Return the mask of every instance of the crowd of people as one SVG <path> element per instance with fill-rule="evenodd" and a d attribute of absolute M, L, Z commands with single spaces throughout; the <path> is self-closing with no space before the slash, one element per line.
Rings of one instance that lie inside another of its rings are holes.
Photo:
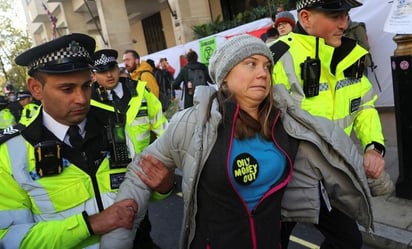
<path fill-rule="evenodd" d="M 324 1 L 316 0 L 296 0 L 297 22 L 289 11 L 279 10 L 266 41 L 250 35 L 237 35 L 218 45 L 207 65 L 200 63 L 196 52 L 190 49 L 186 55 L 187 63 L 177 72 L 164 57 L 157 62 L 141 59 L 137 51 L 130 49 L 122 53 L 123 68 L 118 65 L 119 50 L 111 49 L 96 50 L 95 40 L 88 35 L 76 33 L 65 35 L 27 50 L 16 57 L 15 63 L 28 69 L 27 91 L 18 92 L 14 101 L 0 95 L 0 173 L 2 180 L 0 184 L 0 248 L 160 248 L 152 241 L 148 207 L 150 202 L 163 200 L 173 192 L 175 185 L 175 169 L 181 169 L 184 210 L 179 248 L 287 248 L 292 231 L 298 221 L 313 224 L 325 237 L 321 248 L 362 248 L 362 237 L 357 224 L 372 230 L 373 220 L 370 197 L 393 192 L 393 185 L 385 170 L 385 146 L 379 115 L 374 105 L 377 97 L 361 65 L 368 51 L 352 39 L 342 37 L 349 24 L 348 10 L 363 5 L 355 0 Z M 182 90 L 183 107 L 168 118 L 164 115 L 176 97 L 175 90 Z M 359 152 L 350 136 L 353 130 L 364 149 Z"/>
<path fill-rule="evenodd" d="M 24 90 L 19 91 L 16 93 L 14 89 L 11 85 L 7 85 L 10 87 L 6 87 L 7 91 L 5 95 L 0 95 L 0 130 L 2 130 L 12 126 L 18 123 L 26 123 L 34 114 L 38 108 L 39 104 L 37 100 L 33 99 L 30 91 Z"/>

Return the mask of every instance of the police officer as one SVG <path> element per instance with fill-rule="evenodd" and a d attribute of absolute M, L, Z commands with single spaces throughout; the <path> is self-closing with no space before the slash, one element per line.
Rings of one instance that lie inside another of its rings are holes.
<path fill-rule="evenodd" d="M 10 110 L 9 106 L 9 102 L 6 96 L 0 96 L 0 130 L 4 129 L 14 124 L 15 124 L 15 120 Z"/>
<path fill-rule="evenodd" d="M 4 248 L 99 248 L 99 236 L 118 228 L 132 228 L 134 218 L 138 208 L 134 201 L 128 200 L 111 205 L 118 187 L 123 178 L 125 168 L 112 168 L 109 159 L 110 151 L 104 126 L 99 119 L 89 111 L 91 91 L 91 79 L 90 68 L 95 47 L 95 40 L 87 35 L 74 33 L 66 35 L 28 50 L 16 57 L 15 62 L 21 66 L 27 66 L 29 75 L 28 88 L 36 99 L 40 100 L 42 105 L 39 112 L 26 126 L 18 125 L 0 136 L 0 170 L 1 174 L 0 201 L 0 235 Z"/>
<path fill-rule="evenodd" d="M 31 102 L 27 104 L 23 107 L 22 114 L 20 118 L 19 123 L 24 124 L 28 123 L 35 114 L 39 109 L 39 103 L 38 105 L 36 101 L 31 101 Z"/>
<path fill-rule="evenodd" d="M 14 117 L 17 122 L 20 121 L 21 117 L 24 116 L 24 118 L 30 118 L 32 114 L 31 111 L 35 111 L 35 106 L 31 105 L 27 108 L 23 114 L 23 109 L 28 105 L 32 103 L 32 96 L 30 92 L 28 91 L 18 91 L 16 101 L 10 103 L 10 109 Z"/>
<path fill-rule="evenodd" d="M 348 11 L 352 8 L 363 5 L 356 0 L 296 0 L 298 22 L 293 32 L 280 38 L 271 48 L 274 53 L 275 60 L 279 61 L 274 65 L 273 80 L 276 84 L 282 84 L 291 94 L 301 108 L 316 116 L 320 116 L 333 121 L 341 127 L 349 135 L 354 130 L 364 150 L 363 164 L 366 176 L 372 179 L 387 175 L 384 171 L 384 159 L 385 147 L 379 115 L 374 105 L 377 98 L 367 77 L 362 75 L 364 70 L 363 63 L 367 51 L 358 45 L 352 40 L 342 37 L 348 21 Z M 320 248 L 350 248 L 354 249 L 362 247 L 362 238 L 354 217 L 341 211 L 342 207 L 335 206 L 332 198 L 344 198 L 339 196 L 328 197 L 325 190 L 319 181 L 319 198 L 315 197 L 310 198 L 319 200 L 318 213 L 314 220 L 318 222 L 317 227 L 326 238 Z M 296 224 L 292 222 L 284 222 L 282 226 L 283 230 L 283 248 L 287 248 L 290 233 Z M 389 180 L 383 192 L 378 194 L 389 193 L 393 188 L 393 183 Z M 295 172 L 290 187 L 294 184 L 294 179 L 298 179 L 299 170 L 295 167 Z M 288 203 L 288 195 L 286 191 L 283 205 Z"/>
<path fill-rule="evenodd" d="M 93 84 L 92 99 L 92 106 L 102 109 L 106 106 L 112 107 L 112 110 L 116 109 L 119 115 L 111 115 L 113 119 L 118 116 L 118 122 L 124 123 L 126 128 L 126 135 L 130 149 L 131 157 L 140 152 L 150 144 L 150 132 L 155 133 L 157 137 L 163 133 L 167 125 L 167 120 L 162 112 L 162 105 L 155 95 L 146 87 L 146 82 L 142 81 L 137 82 L 129 78 L 119 77 L 120 71 L 117 62 L 118 51 L 111 49 L 104 49 L 95 52 L 94 59 L 93 76 L 97 84 Z"/>
<path fill-rule="evenodd" d="M 103 49 L 95 52 L 94 56 L 93 77 L 96 81 L 92 88 L 92 112 L 96 112 L 98 116 L 104 117 L 106 110 L 111 110 L 110 115 L 104 118 L 108 121 L 107 126 L 118 126 L 123 127 L 125 135 L 124 145 L 129 155 L 125 159 L 129 159 L 149 145 L 152 132 L 158 137 L 164 132 L 168 122 L 162 112 L 162 105 L 158 98 L 146 88 L 146 82 L 142 81 L 137 82 L 129 78 L 119 77 L 120 71 L 117 61 L 118 51 L 111 49 Z M 160 177 L 150 177 L 151 180 L 148 185 L 159 192 L 152 193 L 152 199 L 158 200 L 167 197 L 171 192 L 171 187 L 174 181 L 174 174 L 164 166 L 154 172 L 163 172 Z M 136 235 L 135 243 L 136 247 L 142 249 L 154 247 L 153 242 L 150 236 L 151 226 L 147 213 L 145 217 L 141 223 Z M 159 178 L 165 181 L 155 182 Z"/>

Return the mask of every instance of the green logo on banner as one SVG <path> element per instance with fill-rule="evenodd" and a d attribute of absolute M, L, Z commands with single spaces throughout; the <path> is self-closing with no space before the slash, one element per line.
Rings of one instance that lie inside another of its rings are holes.
<path fill-rule="evenodd" d="M 208 65 L 209 60 L 213 53 L 216 48 L 216 42 L 215 37 L 211 37 L 213 38 L 206 39 L 201 41 L 199 41 L 200 45 L 200 58 L 201 62 L 207 65 Z"/>

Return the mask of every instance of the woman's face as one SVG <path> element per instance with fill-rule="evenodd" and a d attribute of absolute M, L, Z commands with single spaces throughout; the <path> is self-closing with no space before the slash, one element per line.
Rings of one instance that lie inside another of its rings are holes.
<path fill-rule="evenodd" d="M 271 62 L 266 56 L 260 55 L 252 55 L 239 63 L 233 67 L 224 80 L 229 90 L 243 109 L 258 107 L 269 94 L 271 85 Z"/>

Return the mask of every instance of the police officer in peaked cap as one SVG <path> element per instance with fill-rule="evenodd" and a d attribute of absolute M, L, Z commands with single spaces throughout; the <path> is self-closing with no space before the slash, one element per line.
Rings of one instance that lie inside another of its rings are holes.
<path fill-rule="evenodd" d="M 12 131 L 0 136 L 0 151 L 2 180 L 0 213 L 8 219 L 0 219 L 0 239 L 7 248 L 99 248 L 100 236 L 117 228 L 132 228 L 135 215 L 138 209 L 135 201 L 129 200 L 113 204 L 115 194 L 127 168 L 113 169 L 109 163 L 109 147 L 105 128 L 103 123 L 89 111 L 92 57 L 95 49 L 95 40 L 88 35 L 75 33 L 63 36 L 27 50 L 15 58 L 15 62 L 19 65 L 28 67 L 29 71 L 28 88 L 34 97 L 42 102 L 40 109 L 25 125 L 17 124 Z"/>
<path fill-rule="evenodd" d="M 92 72 L 93 76 L 96 81 L 92 87 L 92 95 L 91 110 L 107 120 L 110 120 L 108 126 L 115 124 L 119 127 L 123 127 L 124 131 L 130 142 L 124 144 L 129 152 L 131 156 L 141 153 L 150 143 L 152 133 L 155 139 L 163 134 L 168 122 L 162 112 L 162 106 L 160 100 L 151 92 L 145 87 L 147 82 L 141 81 L 137 82 L 129 78 L 120 77 L 120 70 L 117 63 L 118 53 L 115 49 L 104 49 L 95 51 Z M 159 200 L 168 196 L 173 189 L 174 177 L 174 172 L 161 165 L 156 165 L 154 170 L 150 172 L 145 172 L 148 180 L 144 182 L 155 191 L 151 198 L 153 200 Z M 151 229 L 151 222 L 147 213 L 140 223 L 135 236 L 134 247 L 141 249 L 152 249 L 157 248 L 150 235 Z M 106 111 L 110 106 L 114 112 L 107 117 Z M 132 118 L 128 122 L 126 117 Z"/>
<path fill-rule="evenodd" d="M 17 94 L 17 100 L 21 100 L 25 98 L 29 98 L 32 97 L 31 92 L 29 91 L 19 91 Z"/>
<path fill-rule="evenodd" d="M 16 97 L 16 101 L 11 102 L 9 107 L 17 123 L 19 121 L 22 115 L 22 111 L 24 107 L 25 106 L 32 102 L 32 96 L 30 92 L 31 91 L 18 91 Z"/>
<path fill-rule="evenodd" d="M 91 57 L 93 56 L 96 44 L 94 39 L 88 35 L 77 33 L 66 35 L 55 39 L 30 49 L 17 56 L 15 60 L 16 64 L 23 66 L 27 66 L 29 70 L 29 75 L 31 76 L 36 72 L 40 72 L 52 74 L 58 74 L 81 71 L 90 69 L 92 61 Z"/>
<path fill-rule="evenodd" d="M 5 129 L 15 124 L 15 120 L 10 110 L 10 103 L 7 97 L 2 95 L 0 95 L 0 132 L 4 129 Z"/>
<path fill-rule="evenodd" d="M 117 50 L 111 49 L 103 49 L 99 50 L 94 53 L 93 70 L 95 72 L 104 72 L 114 68 L 114 67 L 118 65 L 117 61 L 118 55 L 118 54 Z"/>
<path fill-rule="evenodd" d="M 354 0 L 296 0 L 291 2 L 297 9 L 298 22 L 292 32 L 280 38 L 270 47 L 277 61 L 273 69 L 273 80 L 278 93 L 283 89 L 297 97 L 295 105 L 315 116 L 324 118 L 331 121 L 349 136 L 353 132 L 362 145 L 362 165 L 350 165 L 358 174 L 354 177 L 349 173 L 344 176 L 346 180 L 338 184 L 340 172 L 322 171 L 320 165 L 315 165 L 317 174 L 307 167 L 309 158 L 294 163 L 294 173 L 282 200 L 285 212 L 282 224 L 282 248 L 287 248 L 290 235 L 297 222 L 307 221 L 315 224 L 315 227 L 326 237 L 319 248 L 361 249 L 363 243 L 358 224 L 368 230 L 373 229 L 373 217 L 370 211 L 370 194 L 383 195 L 391 193 L 395 187 L 384 170 L 385 162 L 383 157 L 385 153 L 384 140 L 379 114 L 375 107 L 377 96 L 368 78 L 364 74 L 364 58 L 369 53 L 353 40 L 342 36 L 348 25 L 349 10 L 362 6 L 361 2 Z M 307 210 L 303 221 L 301 210 Z M 311 184 L 309 179 L 315 179 Z M 360 191 L 359 185 L 363 186 Z"/>

